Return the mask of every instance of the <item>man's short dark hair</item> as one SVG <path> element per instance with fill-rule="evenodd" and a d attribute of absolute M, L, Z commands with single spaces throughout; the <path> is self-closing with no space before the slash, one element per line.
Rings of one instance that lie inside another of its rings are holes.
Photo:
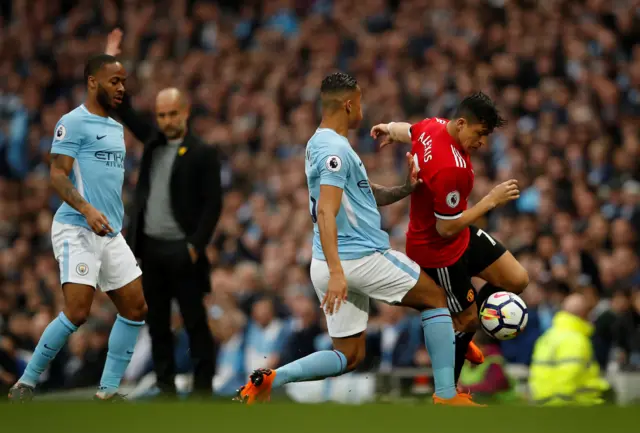
<path fill-rule="evenodd" d="M 493 101 L 487 95 L 482 92 L 477 92 L 463 99 L 456 110 L 455 117 L 466 119 L 469 123 L 476 124 L 482 124 L 487 128 L 487 132 L 490 133 L 496 128 L 500 128 L 506 124 L 506 120 L 501 117 Z"/>
<path fill-rule="evenodd" d="M 322 82 L 320 92 L 321 90 L 321 94 L 325 94 L 341 92 L 346 91 L 355 91 L 358 85 L 357 80 L 349 74 L 341 72 L 335 72 L 325 77 Z"/>
<path fill-rule="evenodd" d="M 84 72 L 84 79 L 86 84 L 89 76 L 94 76 L 104 65 L 109 64 L 116 63 L 117 59 L 113 56 L 106 54 L 98 54 L 89 58 L 85 65 Z"/>

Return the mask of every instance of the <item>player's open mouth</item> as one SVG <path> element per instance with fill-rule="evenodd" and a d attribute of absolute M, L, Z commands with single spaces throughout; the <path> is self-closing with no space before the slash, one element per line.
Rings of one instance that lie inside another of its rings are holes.
<path fill-rule="evenodd" d="M 123 99 L 123 96 L 121 95 L 118 95 L 114 96 L 113 100 L 118 103 L 121 103 Z"/>

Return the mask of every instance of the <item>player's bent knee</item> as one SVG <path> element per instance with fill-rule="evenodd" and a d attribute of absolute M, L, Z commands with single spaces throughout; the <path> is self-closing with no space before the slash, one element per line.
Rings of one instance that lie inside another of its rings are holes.
<path fill-rule="evenodd" d="M 84 324 L 87 320 L 90 314 L 90 306 L 86 307 L 81 305 L 66 305 L 63 311 L 65 315 L 69 320 L 73 324 L 78 327 Z"/>
<path fill-rule="evenodd" d="M 365 351 L 358 351 L 347 355 L 346 353 L 345 355 L 347 359 L 347 371 L 352 371 L 356 369 L 364 360 L 365 356 Z"/>
<path fill-rule="evenodd" d="M 145 320 L 148 312 L 148 307 L 145 300 L 143 299 L 132 307 L 129 313 L 130 317 L 126 317 L 130 320 L 136 321 L 140 322 Z"/>
<path fill-rule="evenodd" d="M 142 298 L 128 304 L 125 308 L 121 308 L 119 312 L 120 315 L 125 318 L 132 321 L 141 322 L 145 320 L 148 312 L 148 308 L 145 300 Z"/>
<path fill-rule="evenodd" d="M 516 294 L 520 294 L 525 290 L 529 283 L 529 277 L 528 273 L 524 267 L 520 266 L 514 270 L 511 276 L 507 289 L 511 292 Z"/>
<path fill-rule="evenodd" d="M 401 302 L 402 305 L 421 311 L 428 309 L 441 308 L 447 308 L 445 293 L 443 289 L 436 284 L 434 280 L 422 271 L 418 281 L 414 287 L 404 297 Z"/>

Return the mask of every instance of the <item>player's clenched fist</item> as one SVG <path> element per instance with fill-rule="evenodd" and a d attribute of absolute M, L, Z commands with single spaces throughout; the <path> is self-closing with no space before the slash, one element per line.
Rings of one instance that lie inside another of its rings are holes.
<path fill-rule="evenodd" d="M 84 214 L 89 225 L 96 234 L 100 236 L 104 236 L 109 233 L 113 233 L 113 230 L 109 224 L 108 220 L 105 215 L 92 206 L 90 206 Z"/>
<path fill-rule="evenodd" d="M 347 298 L 347 283 L 344 274 L 331 274 L 329 280 L 327 290 L 320 307 L 329 315 L 339 311 L 341 305 Z"/>
<path fill-rule="evenodd" d="M 517 181 L 518 180 L 512 179 L 495 186 L 492 190 L 488 195 L 492 202 L 496 207 L 503 205 L 511 201 L 518 199 L 520 195 L 520 192 Z"/>

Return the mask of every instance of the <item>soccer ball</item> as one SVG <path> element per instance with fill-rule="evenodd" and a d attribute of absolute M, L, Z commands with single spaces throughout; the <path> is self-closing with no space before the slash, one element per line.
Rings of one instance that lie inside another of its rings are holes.
<path fill-rule="evenodd" d="M 499 340 L 509 340 L 514 338 L 524 330 L 528 321 L 528 313 L 526 305 L 518 295 L 503 291 L 491 295 L 483 304 L 479 314 L 482 328 L 489 335 Z"/>

